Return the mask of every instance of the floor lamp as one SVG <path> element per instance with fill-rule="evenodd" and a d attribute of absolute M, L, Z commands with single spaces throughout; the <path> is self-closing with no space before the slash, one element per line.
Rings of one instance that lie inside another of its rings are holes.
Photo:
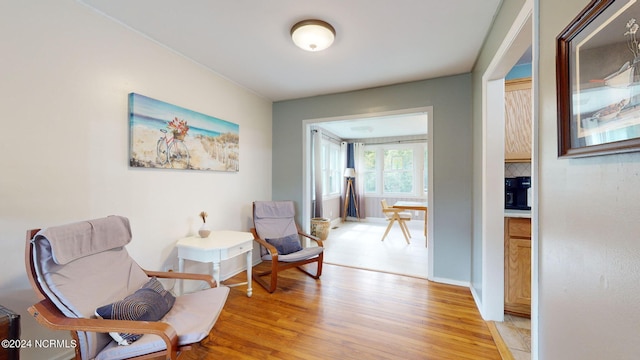
<path fill-rule="evenodd" d="M 356 215 L 359 220 L 359 215 L 357 197 L 355 190 L 353 187 L 353 180 L 355 177 L 355 168 L 346 168 L 344 172 L 344 176 L 347 180 L 347 186 L 345 194 L 345 200 L 344 204 L 343 217 L 342 222 L 346 221 L 347 214 L 349 206 L 350 201 L 353 195 L 353 203 L 356 211 Z"/>

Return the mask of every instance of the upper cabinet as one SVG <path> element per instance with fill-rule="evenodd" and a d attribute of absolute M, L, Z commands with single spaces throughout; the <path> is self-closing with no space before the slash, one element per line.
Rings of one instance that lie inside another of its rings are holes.
<path fill-rule="evenodd" d="M 531 78 L 524 78 L 505 81 L 505 162 L 530 162 L 532 151 L 532 103 Z"/>

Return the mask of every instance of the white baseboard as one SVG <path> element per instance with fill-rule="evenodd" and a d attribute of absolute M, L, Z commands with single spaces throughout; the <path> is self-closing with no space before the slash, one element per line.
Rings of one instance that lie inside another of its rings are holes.
<path fill-rule="evenodd" d="M 221 281 L 224 281 L 236 275 L 247 271 L 246 264 L 245 266 L 237 267 L 227 272 L 221 273 Z M 253 259 L 252 267 L 253 267 L 261 263 L 263 261 L 260 259 Z"/>
<path fill-rule="evenodd" d="M 376 223 L 385 223 L 387 222 L 386 218 L 382 218 L 368 217 L 359 219 L 355 217 L 347 217 L 346 221 L 353 222 L 361 222 L 365 223 L 369 222 Z M 338 218 L 331 221 L 331 227 L 338 226 L 342 223 L 342 218 Z"/>
<path fill-rule="evenodd" d="M 480 297 L 473 286 L 470 286 L 470 290 L 473 298 L 478 309 L 483 319 L 487 319 L 486 318 L 482 312 L 482 302 Z"/>
<path fill-rule="evenodd" d="M 446 284 L 450 285 L 459 286 L 470 288 L 471 288 L 470 283 L 470 282 L 455 280 L 451 279 L 434 277 L 435 278 L 429 278 L 429 280 L 434 282 Z"/>

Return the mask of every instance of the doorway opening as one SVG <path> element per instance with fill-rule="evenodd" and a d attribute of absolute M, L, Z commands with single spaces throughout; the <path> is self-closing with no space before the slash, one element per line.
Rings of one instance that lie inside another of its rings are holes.
<path fill-rule="evenodd" d="M 505 273 L 504 269 L 505 257 L 505 150 L 505 77 L 525 52 L 531 47 L 533 54 L 531 63 L 532 91 L 532 126 L 531 181 L 532 197 L 531 216 L 532 220 L 531 249 L 531 353 L 535 360 L 537 353 L 537 243 L 537 170 L 537 142 L 536 79 L 537 63 L 536 56 L 537 48 L 534 43 L 533 18 L 533 0 L 527 0 L 488 67 L 482 78 L 482 101 L 483 105 L 482 122 L 483 129 L 482 142 L 482 175 L 481 225 L 482 270 L 480 276 L 474 276 L 474 286 L 472 291 L 484 320 L 504 321 L 505 287 Z"/>
<path fill-rule="evenodd" d="M 302 227 L 309 230 L 310 219 L 318 215 L 314 213 L 314 196 L 312 136 L 312 130 L 322 129 L 322 133 L 329 139 L 326 143 L 360 143 L 371 154 L 372 150 L 385 144 L 415 149 L 425 149 L 414 151 L 415 157 L 411 159 L 413 166 L 418 168 L 415 172 L 420 179 L 409 193 L 401 197 L 406 200 L 422 200 L 426 203 L 433 192 L 430 188 L 431 166 L 431 143 L 428 139 L 432 129 L 432 107 L 425 107 L 397 111 L 365 114 L 347 117 L 339 117 L 304 120 L 303 125 L 303 174 L 304 184 L 302 204 Z M 326 194 L 322 200 L 324 205 L 321 216 L 331 218 L 336 236 L 349 236 L 359 229 L 364 234 L 382 226 L 382 231 L 379 235 L 368 234 L 371 244 L 377 246 L 399 247 L 406 253 L 409 246 L 415 247 L 419 244 L 426 248 L 426 236 L 418 237 L 424 233 L 424 214 L 416 212 L 418 230 L 413 230 L 416 238 L 408 245 L 397 228 L 400 237 L 381 240 L 386 224 L 381 209 L 380 200 L 388 195 L 379 188 L 377 192 L 364 191 L 364 176 L 359 194 L 364 197 L 360 211 L 360 218 L 349 215 L 343 223 L 345 187 L 346 182 L 342 172 L 347 165 L 343 165 L 336 174 L 341 184 L 340 193 Z M 397 272 L 389 269 L 388 264 L 381 264 L 378 268 L 362 265 L 366 261 L 353 258 L 353 266 L 388 272 Z M 421 277 L 427 277 L 430 262 L 428 249 L 424 249 L 424 270 Z M 369 173 L 366 182 L 369 186 L 376 180 L 374 174 Z M 360 251 L 358 256 L 367 257 L 367 251 Z M 325 254 L 325 259 L 330 259 L 332 255 Z M 394 237 L 395 228 L 389 233 Z M 349 234 L 345 235 L 343 230 L 348 229 Z M 396 261 L 398 269 L 402 261 Z M 425 169 L 427 177 L 421 176 Z M 427 216 L 431 215 L 433 211 L 428 211 Z M 388 199 L 395 202 L 396 197 Z M 326 251 L 333 251 L 329 246 Z M 343 258 L 338 255 L 333 259 Z M 330 230 L 329 241 L 332 235 Z"/>

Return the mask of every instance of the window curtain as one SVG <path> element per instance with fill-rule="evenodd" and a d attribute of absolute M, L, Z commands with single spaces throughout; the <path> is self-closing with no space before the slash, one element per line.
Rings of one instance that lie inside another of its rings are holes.
<path fill-rule="evenodd" d="M 323 217 L 323 196 L 322 173 L 322 131 L 319 129 L 313 129 L 311 142 L 312 148 L 312 189 L 314 196 L 313 207 L 311 213 L 313 217 Z"/>
<path fill-rule="evenodd" d="M 365 169 L 364 164 L 364 143 L 354 143 L 353 147 L 354 167 L 356 171 L 356 183 L 355 181 L 354 186 L 357 196 L 358 202 L 358 206 L 359 214 L 361 219 L 366 219 L 366 212 L 364 186 L 365 181 L 362 172 Z"/>
<path fill-rule="evenodd" d="M 364 193 L 364 183 L 363 178 L 360 172 L 363 168 L 364 144 L 360 143 L 348 143 L 346 149 L 346 168 L 354 168 L 356 174 L 352 184 L 355 196 L 351 195 L 349 202 L 349 206 L 347 210 L 347 216 L 354 217 L 358 217 L 361 219 L 365 218 L 365 213 L 364 208 L 365 204 Z M 345 200 L 346 196 L 351 194 L 345 194 Z M 357 203 L 357 211 L 356 208 L 356 201 Z M 345 178 L 345 185 L 347 180 Z"/>
<path fill-rule="evenodd" d="M 341 158 L 340 168 L 343 169 L 343 173 L 341 176 L 344 174 L 344 171 L 347 167 L 347 149 L 348 145 L 347 142 L 340 142 L 340 160 Z M 344 208 L 344 204 L 346 200 L 346 188 L 347 182 L 345 177 L 341 183 L 341 187 L 342 201 L 340 207 L 340 216 L 341 218 L 345 215 L 343 214 Z"/>

